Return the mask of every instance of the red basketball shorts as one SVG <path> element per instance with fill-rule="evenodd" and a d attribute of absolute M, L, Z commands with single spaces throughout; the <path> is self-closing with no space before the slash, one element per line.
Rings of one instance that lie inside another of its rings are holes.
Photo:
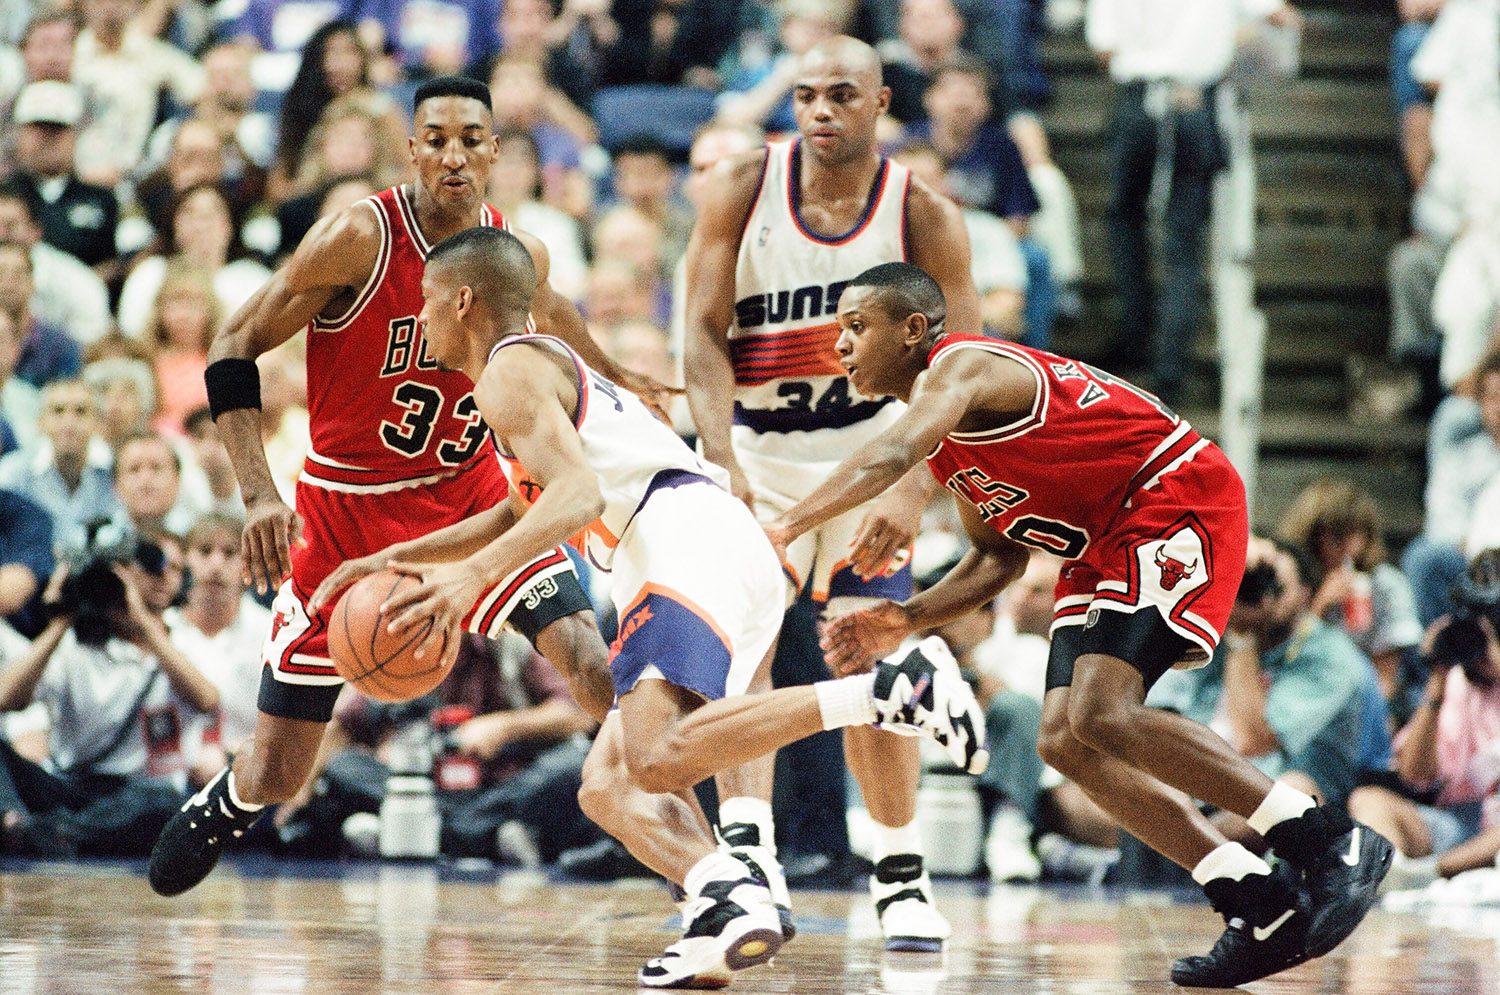
<path fill-rule="evenodd" d="M 1221 450 L 1209 444 L 1190 461 L 1134 494 L 1106 533 L 1093 542 L 1082 557 L 1065 565 L 1057 586 L 1053 631 L 1054 656 L 1092 652 L 1108 653 L 1138 665 L 1151 681 L 1167 668 L 1201 666 L 1212 655 L 1226 626 L 1245 569 L 1249 530 L 1244 483 Z M 1146 658 L 1166 651 L 1172 659 L 1150 661 Z M 1072 659 L 1065 668 L 1071 676 Z"/>

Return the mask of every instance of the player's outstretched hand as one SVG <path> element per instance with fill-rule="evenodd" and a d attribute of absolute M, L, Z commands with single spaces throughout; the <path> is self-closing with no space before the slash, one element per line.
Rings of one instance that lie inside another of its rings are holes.
<path fill-rule="evenodd" d="M 867 608 L 832 619 L 824 625 L 821 643 L 829 667 L 838 677 L 868 671 L 876 661 L 896 651 L 904 638 L 913 631 L 905 605 L 891 601 L 882 601 Z"/>
<path fill-rule="evenodd" d="M 484 592 L 483 576 L 464 560 L 455 563 L 427 564 L 389 563 L 391 570 L 417 578 L 420 585 L 395 595 L 382 605 L 383 617 L 389 619 L 387 631 L 395 634 L 432 620 L 431 629 L 416 649 L 415 655 L 419 660 L 433 653 L 439 654 L 444 667 L 450 667 L 457 654 L 463 630 L 462 621 Z"/>
<path fill-rule="evenodd" d="M 898 487 L 891 490 L 874 502 L 862 520 L 851 543 L 850 567 L 861 580 L 870 580 L 899 569 L 909 560 L 911 547 L 921 523 L 922 505 L 915 502 Z"/>
<path fill-rule="evenodd" d="M 388 565 L 389 559 L 382 553 L 376 553 L 363 557 L 344 561 L 323 580 L 307 603 L 306 610 L 309 617 L 315 616 L 325 604 L 335 600 L 344 589 L 365 577 L 379 571 Z"/>
<path fill-rule="evenodd" d="M 247 584 L 254 584 L 258 593 L 263 594 L 279 585 L 282 579 L 291 572 L 290 546 L 300 538 L 302 519 L 276 495 L 251 501 L 247 506 L 243 539 L 241 546 L 243 580 Z"/>

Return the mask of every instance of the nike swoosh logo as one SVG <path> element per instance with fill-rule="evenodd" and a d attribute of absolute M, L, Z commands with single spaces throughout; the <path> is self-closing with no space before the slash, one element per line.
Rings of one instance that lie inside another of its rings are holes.
<path fill-rule="evenodd" d="M 1359 862 L 1360 846 L 1360 829 L 1357 825 L 1352 831 L 1349 851 L 1341 856 L 1342 861 L 1347 865 L 1351 867 L 1357 866 Z"/>
<path fill-rule="evenodd" d="M 1271 936 L 1295 914 L 1295 909 L 1288 909 L 1270 925 L 1265 927 L 1256 927 L 1252 930 L 1255 940 L 1263 942 Z"/>

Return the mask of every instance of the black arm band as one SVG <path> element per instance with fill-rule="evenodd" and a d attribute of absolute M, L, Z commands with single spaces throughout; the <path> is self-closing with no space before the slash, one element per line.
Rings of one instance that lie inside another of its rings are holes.
<path fill-rule="evenodd" d="M 262 408 L 259 369 L 254 361 L 240 358 L 224 358 L 207 365 L 204 376 L 211 417 L 216 421 L 222 414 L 233 410 Z"/>

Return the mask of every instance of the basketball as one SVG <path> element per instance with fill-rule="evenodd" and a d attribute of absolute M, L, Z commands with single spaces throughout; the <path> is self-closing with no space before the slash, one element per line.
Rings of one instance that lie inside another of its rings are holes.
<path fill-rule="evenodd" d="M 332 659 L 338 674 L 368 697 L 388 702 L 407 701 L 435 689 L 447 673 L 436 650 L 421 659 L 415 657 L 416 650 L 430 630 L 432 622 L 393 635 L 386 631 L 387 619 L 382 616 L 381 605 L 401 592 L 419 584 L 415 578 L 387 569 L 363 578 L 348 588 L 335 606 L 329 624 L 328 643 Z"/>

